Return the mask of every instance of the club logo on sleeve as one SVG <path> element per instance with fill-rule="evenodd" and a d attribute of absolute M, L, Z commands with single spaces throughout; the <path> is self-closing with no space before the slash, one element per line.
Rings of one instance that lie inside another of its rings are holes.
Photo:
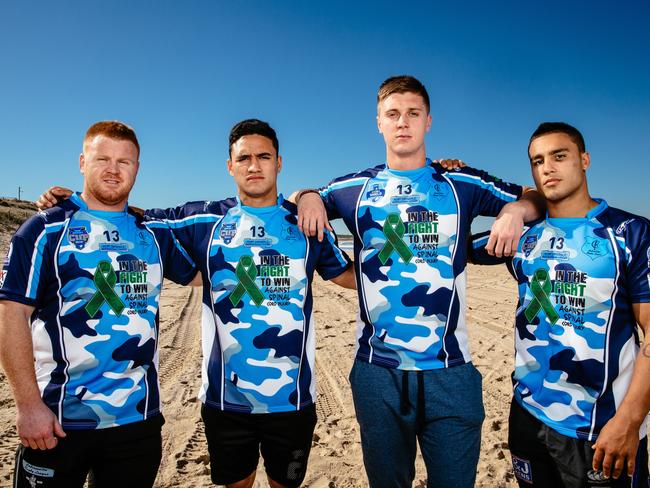
<path fill-rule="evenodd" d="M 524 252 L 525 256 L 525 257 L 529 257 L 532 251 L 533 251 L 537 244 L 538 240 L 538 235 L 529 235 L 528 237 L 527 235 L 522 246 L 522 251 Z"/>
<path fill-rule="evenodd" d="M 514 473 L 517 478 L 518 479 L 524 482 L 532 484 L 533 481 L 531 464 L 530 461 L 520 458 L 516 456 L 512 455 L 512 461 Z"/>
<path fill-rule="evenodd" d="M 6 278 L 7 272 L 5 269 L 1 269 L 0 272 L 0 288 L 2 288 L 4 284 L 4 282 Z"/>
<path fill-rule="evenodd" d="M 68 239 L 78 250 L 82 250 L 86 245 L 89 239 L 89 234 L 85 226 L 81 226 L 79 227 L 73 227 L 69 228 L 68 233 Z"/>
<path fill-rule="evenodd" d="M 381 199 L 385 194 L 385 190 L 381 188 L 378 184 L 374 184 L 370 190 L 366 193 L 366 198 L 371 200 L 371 201 L 375 203 Z"/>
<path fill-rule="evenodd" d="M 586 237 L 585 242 L 582 247 L 582 252 L 588 256 L 593 260 L 603 256 L 607 253 L 606 245 L 606 241 L 603 239 L 591 237 Z"/>
<path fill-rule="evenodd" d="M 628 219 L 620 224 L 615 231 L 617 235 L 621 235 L 625 232 L 626 228 L 629 223 L 633 222 L 634 219 Z"/>
<path fill-rule="evenodd" d="M 220 237 L 226 245 L 230 244 L 235 236 L 237 231 L 237 227 L 236 223 L 224 223 L 221 227 L 219 231 L 219 235 Z"/>

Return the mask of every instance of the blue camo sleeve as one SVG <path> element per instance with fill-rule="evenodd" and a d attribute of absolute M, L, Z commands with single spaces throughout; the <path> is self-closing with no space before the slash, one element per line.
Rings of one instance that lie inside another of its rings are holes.
<path fill-rule="evenodd" d="M 457 171 L 448 173 L 449 177 L 459 182 L 467 183 L 473 187 L 472 210 L 473 218 L 479 215 L 496 217 L 506 203 L 517 201 L 523 193 L 523 187 L 519 185 L 505 182 L 498 178 L 487 173 L 487 172 L 468 167 L 461 168 Z"/>
<path fill-rule="evenodd" d="M 353 264 L 347 254 L 338 247 L 338 242 L 335 234 L 326 230 L 324 239 L 320 245 L 320 253 L 316 265 L 316 269 L 323 279 L 329 280 L 338 276 Z"/>
<path fill-rule="evenodd" d="M 204 202 L 189 202 L 178 206 L 164 209 L 160 208 L 149 209 L 145 211 L 145 217 L 161 220 L 168 224 L 173 231 L 175 237 L 185 249 L 192 249 L 195 238 L 195 228 L 192 224 L 197 220 L 193 217 L 199 209 L 203 208 Z"/>
<path fill-rule="evenodd" d="M 42 280 L 51 274 L 51 268 L 44 256 L 46 252 L 48 233 L 44 225 L 44 221 L 37 215 L 29 219 L 18 231 L 13 237 L 0 274 L 0 300 L 10 300 L 35 307 L 43 295 L 44 288 Z"/>
<path fill-rule="evenodd" d="M 195 263 L 177 239 L 168 224 L 164 222 L 151 222 L 149 225 L 154 231 L 160 243 L 161 258 L 164 265 L 164 277 L 182 285 L 186 285 L 193 279 L 196 274 L 197 270 Z"/>
<path fill-rule="evenodd" d="M 208 229 L 227 212 L 229 208 L 236 204 L 235 198 L 221 201 L 201 201 L 189 202 L 179 206 L 165 209 L 156 208 L 145 210 L 145 216 L 149 219 L 157 219 L 166 222 L 172 230 L 175 237 L 182 247 L 191 257 L 194 261 L 198 261 L 195 251 L 200 248 L 197 243 Z"/>
<path fill-rule="evenodd" d="M 470 263 L 481 265 L 492 265 L 505 264 L 512 275 L 516 278 L 512 263 L 513 258 L 505 256 L 498 257 L 488 254 L 485 248 L 489 239 L 490 231 L 486 231 L 471 236 L 469 244 L 469 250 L 468 254 Z"/>
<path fill-rule="evenodd" d="M 637 218 L 627 226 L 626 231 L 627 279 L 631 297 L 633 303 L 645 303 L 650 302 L 650 221 L 644 218 Z"/>
<path fill-rule="evenodd" d="M 327 185 L 319 189 L 320 194 L 324 204 L 330 220 L 341 218 L 345 212 L 340 210 L 343 208 L 354 208 L 360 189 L 368 178 L 359 176 L 359 173 L 353 173 L 334 179 Z"/>

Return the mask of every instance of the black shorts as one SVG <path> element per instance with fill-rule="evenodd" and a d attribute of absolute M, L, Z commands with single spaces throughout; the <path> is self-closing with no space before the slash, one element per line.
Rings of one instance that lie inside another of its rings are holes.
<path fill-rule="evenodd" d="M 201 412 L 204 423 L 210 458 L 212 481 L 216 484 L 229 484 L 245 479 L 256 470 L 260 452 L 263 456 L 266 473 L 271 479 L 289 488 L 299 486 L 304 479 L 316 421 L 316 413 L 315 404 L 298 411 L 262 414 L 252 414 L 228 412 L 203 405 Z"/>
<path fill-rule="evenodd" d="M 509 446 L 511 453 L 514 472 L 520 487 L 548 488 L 575 487 L 613 488 L 624 487 L 648 487 L 648 467 L 647 436 L 640 441 L 635 462 L 635 472 L 633 478 L 628 477 L 626 470 L 616 479 L 604 480 L 600 472 L 593 472 L 592 465 L 594 451 L 592 447 L 594 442 L 572 438 L 561 434 L 541 422 L 523 408 L 513 399 L 511 405 L 509 423 Z"/>
<path fill-rule="evenodd" d="M 145 488 L 153 486 L 160 463 L 162 453 L 161 428 L 164 422 L 162 414 L 147 420 L 111 428 L 88 430 L 66 430 L 66 437 L 59 439 L 55 448 L 48 450 L 31 449 L 20 445 L 17 450 L 14 477 L 14 488 L 82 488 L 90 470 L 93 474 L 93 488 Z"/>

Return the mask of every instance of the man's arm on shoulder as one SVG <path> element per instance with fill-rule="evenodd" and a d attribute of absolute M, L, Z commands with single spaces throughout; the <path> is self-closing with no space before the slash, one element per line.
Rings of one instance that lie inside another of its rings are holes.
<path fill-rule="evenodd" d="M 32 306 L 3 299 L 0 303 L 0 360 L 13 392 L 17 410 L 17 418 L 16 423 L 18 436 L 24 446 L 42 450 L 54 448 L 57 444 L 57 437 L 62 437 L 66 435 L 53 412 L 42 401 L 35 374 L 33 349 L 30 325 L 31 316 L 34 310 Z"/>
<path fill-rule="evenodd" d="M 45 210 L 54 206 L 58 204 L 62 200 L 68 199 L 73 193 L 73 191 L 67 188 L 59 186 L 52 186 L 39 196 L 39 199 L 35 202 L 39 210 Z"/>
<path fill-rule="evenodd" d="M 492 225 L 490 237 L 485 248 L 488 253 L 497 257 L 508 256 L 512 256 L 516 251 L 519 240 L 523 230 L 524 222 L 540 219 L 544 216 L 546 209 L 545 199 L 535 190 L 524 186 L 522 195 L 517 201 L 508 203 L 503 207 Z"/>
<path fill-rule="evenodd" d="M 628 475 L 632 477 L 635 467 L 635 462 L 639 439 L 640 426 L 645 420 L 650 410 L 650 303 L 634 303 L 633 308 L 635 318 L 644 333 L 644 339 L 635 363 L 633 374 L 629 387 L 622 402 L 613 418 L 607 422 L 601 431 L 597 440 L 593 447 L 595 451 L 593 461 L 593 470 L 602 470 L 606 477 L 612 476 L 617 479 L 626 467 Z"/>
<path fill-rule="evenodd" d="M 324 203 L 318 191 L 310 189 L 304 189 L 295 192 L 289 197 L 289 201 L 297 205 L 298 210 L 297 223 L 299 230 L 307 236 L 313 237 L 317 236 L 319 242 L 322 242 L 324 234 L 324 228 L 333 232 Z"/>

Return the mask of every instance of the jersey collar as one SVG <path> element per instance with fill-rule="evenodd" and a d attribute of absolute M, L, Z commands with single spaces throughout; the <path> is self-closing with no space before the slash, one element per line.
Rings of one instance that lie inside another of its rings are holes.
<path fill-rule="evenodd" d="M 584 218 L 553 218 L 549 217 L 547 211 L 546 219 L 549 223 L 554 224 L 573 224 L 571 223 L 579 224 L 584 223 L 595 218 L 608 208 L 608 204 L 605 199 L 595 198 L 592 199 L 598 203 L 597 206 L 588 211 Z"/>
<path fill-rule="evenodd" d="M 242 209 L 244 211 L 251 214 L 268 214 L 276 211 L 283 205 L 284 199 L 282 194 L 278 194 L 277 203 L 274 205 L 263 207 L 253 207 L 244 205 L 241 201 L 238 196 L 236 197 L 238 204 Z"/>

